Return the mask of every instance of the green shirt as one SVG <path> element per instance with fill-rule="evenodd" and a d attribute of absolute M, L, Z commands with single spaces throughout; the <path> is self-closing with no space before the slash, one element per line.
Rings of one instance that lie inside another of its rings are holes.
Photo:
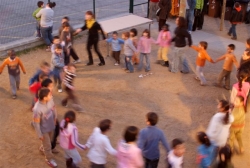
<path fill-rule="evenodd" d="M 196 0 L 196 5 L 195 9 L 199 9 L 202 10 L 203 9 L 204 1 L 205 0 Z"/>
<path fill-rule="evenodd" d="M 36 17 L 36 14 L 43 8 L 38 8 L 33 12 L 32 16 L 37 20 L 40 21 L 41 19 L 41 17 L 39 18 Z"/>

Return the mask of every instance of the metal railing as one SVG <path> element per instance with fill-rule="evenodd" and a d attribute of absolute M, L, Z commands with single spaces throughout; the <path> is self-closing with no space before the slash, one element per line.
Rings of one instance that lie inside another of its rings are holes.
<path fill-rule="evenodd" d="M 149 15 L 149 4 L 150 0 L 146 0 L 146 1 L 141 3 L 135 4 L 135 0 L 130 0 L 129 11 L 129 13 L 134 13 L 134 7 L 144 5 L 148 6 L 147 7 L 147 11 L 146 16 L 148 19 Z"/>

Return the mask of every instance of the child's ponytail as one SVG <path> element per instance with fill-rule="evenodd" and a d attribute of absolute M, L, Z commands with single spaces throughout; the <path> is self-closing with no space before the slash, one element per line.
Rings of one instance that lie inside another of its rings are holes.
<path fill-rule="evenodd" d="M 200 143 L 203 144 L 208 147 L 212 144 L 211 143 L 208 137 L 205 132 L 198 132 L 197 134 L 197 138 Z"/>
<path fill-rule="evenodd" d="M 67 128 L 68 127 L 68 123 L 73 123 L 74 122 L 76 117 L 75 118 L 75 113 L 72 111 L 68 111 L 67 113 L 66 111 L 64 118 L 65 122 L 63 127 L 59 128 L 62 130 Z"/>
<path fill-rule="evenodd" d="M 224 124 L 228 124 L 229 122 L 229 113 L 230 105 L 228 101 L 224 100 L 220 100 L 221 109 L 222 107 L 223 111 L 221 112 L 226 112 L 226 114 L 224 118 L 223 117 L 223 122 Z"/>
<path fill-rule="evenodd" d="M 247 69 L 243 66 L 239 68 L 237 76 L 239 82 L 238 83 L 239 91 L 243 91 L 240 89 L 242 89 L 242 85 L 243 81 L 245 81 L 249 76 L 249 70 Z"/>
<path fill-rule="evenodd" d="M 223 120 L 223 121 L 225 125 L 229 124 L 229 111 L 228 111 L 225 116 Z"/>

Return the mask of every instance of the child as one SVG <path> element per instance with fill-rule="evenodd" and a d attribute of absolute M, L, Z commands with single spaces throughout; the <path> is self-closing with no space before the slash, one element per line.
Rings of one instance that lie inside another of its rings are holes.
<path fill-rule="evenodd" d="M 22 62 L 21 61 L 16 55 L 15 51 L 13 50 L 9 50 L 7 53 L 9 57 L 5 59 L 0 67 L 0 74 L 1 74 L 3 70 L 6 65 L 8 66 L 8 70 L 10 83 L 12 94 L 12 98 L 15 99 L 16 99 L 17 96 L 16 95 L 17 90 L 19 90 L 20 84 L 20 66 L 24 74 L 26 74 L 26 72 Z"/>
<path fill-rule="evenodd" d="M 55 147 L 56 147 L 57 139 L 57 138 L 59 134 L 59 128 L 60 130 L 59 122 L 60 121 L 56 120 L 55 128 L 51 143 L 52 153 L 58 153 L 58 152 Z M 47 78 L 43 80 L 41 84 L 42 88 L 46 88 L 49 89 L 51 94 L 53 93 L 54 85 L 53 86 L 53 81 L 51 79 Z M 54 107 L 53 109 L 55 112 L 56 113 L 55 103 L 54 102 L 53 97 L 52 95 L 51 101 L 53 105 L 54 103 Z"/>
<path fill-rule="evenodd" d="M 137 30 L 134 28 L 131 29 L 129 35 L 130 33 L 130 39 L 133 43 L 134 47 L 137 48 L 138 40 L 137 34 L 138 34 Z M 132 57 L 132 61 L 135 65 L 139 64 L 139 60 L 136 54 L 135 53 Z"/>
<path fill-rule="evenodd" d="M 72 39 L 70 31 L 70 26 L 68 22 L 65 22 L 61 25 L 63 25 L 63 30 L 60 36 L 60 40 L 62 45 L 64 49 L 65 61 L 65 65 L 68 65 L 70 62 L 70 51 L 72 47 L 72 43 L 71 40 L 72 42 L 71 38 Z"/>
<path fill-rule="evenodd" d="M 236 58 L 234 54 L 235 46 L 234 44 L 229 44 L 228 46 L 227 53 L 216 60 L 215 62 L 218 62 L 222 60 L 226 60 L 224 62 L 223 69 L 218 78 L 218 83 L 214 84 L 217 86 L 221 87 L 222 83 L 222 81 L 225 77 L 225 84 L 224 88 L 228 90 L 230 89 L 230 75 L 234 64 L 237 69 L 239 65 Z"/>
<path fill-rule="evenodd" d="M 174 139 L 172 142 L 172 146 L 173 150 L 170 151 L 168 155 L 168 162 L 169 166 L 167 167 L 172 168 L 183 168 L 183 156 L 185 152 L 185 148 L 184 143 L 182 140 L 178 139 Z"/>
<path fill-rule="evenodd" d="M 132 73 L 134 72 L 134 68 L 132 64 L 132 57 L 134 54 L 138 54 L 136 53 L 137 51 L 132 42 L 129 38 L 129 32 L 126 32 L 122 34 L 122 38 L 126 41 L 124 41 L 124 49 L 125 61 L 126 67 L 125 71 L 128 73 Z"/>
<path fill-rule="evenodd" d="M 42 142 L 42 146 L 39 148 L 43 147 L 45 156 L 45 160 L 48 165 L 52 167 L 57 167 L 57 165 L 54 159 L 52 152 L 51 142 L 52 142 L 51 138 L 53 134 L 55 127 L 56 115 L 57 117 L 56 112 L 54 109 L 54 104 L 52 100 L 51 102 L 52 96 L 50 90 L 46 88 L 42 88 L 39 93 L 39 100 L 35 105 L 33 109 L 33 118 L 34 126 L 39 138 Z"/>
<path fill-rule="evenodd" d="M 206 50 L 208 46 L 208 43 L 204 41 L 202 41 L 200 42 L 198 47 L 193 45 L 190 47 L 192 48 L 198 52 L 198 55 L 196 61 L 196 75 L 198 75 L 194 78 L 197 80 L 200 80 L 200 84 L 201 86 L 205 86 L 206 84 L 206 80 L 203 73 L 203 69 L 205 65 L 206 60 L 207 60 L 212 63 L 214 63 L 214 62 L 210 56 L 208 54 Z"/>
<path fill-rule="evenodd" d="M 68 64 L 68 66 L 64 68 L 65 73 L 64 82 L 65 86 L 65 90 L 67 94 L 67 97 L 63 100 L 62 101 L 62 105 L 66 107 L 67 107 L 68 101 L 69 100 L 71 99 L 73 102 L 73 108 L 77 111 L 83 111 L 82 107 L 80 106 L 76 97 L 74 94 L 74 91 L 75 89 L 73 85 L 73 81 L 76 75 L 75 72 L 76 74 L 76 68 L 74 64 Z"/>
<path fill-rule="evenodd" d="M 235 99 L 234 108 L 232 112 L 233 118 L 234 116 L 234 121 L 231 126 L 230 130 L 229 143 L 230 146 L 232 151 L 234 150 L 234 143 L 235 137 L 237 140 L 239 145 L 239 149 L 240 153 L 242 153 L 244 152 L 242 140 L 242 133 L 244 129 L 245 123 L 245 113 L 244 102 L 244 98 L 241 96 L 237 96 Z"/>
<path fill-rule="evenodd" d="M 247 98 L 249 92 L 250 86 L 249 82 L 247 82 L 247 80 L 249 76 L 248 72 L 244 71 L 239 71 L 238 76 L 237 74 L 238 82 L 233 85 L 231 94 L 230 99 L 231 104 L 234 104 L 236 96 L 242 96 L 244 99 L 244 106 L 246 106 Z"/>
<path fill-rule="evenodd" d="M 114 156 L 118 155 L 117 154 L 117 151 L 112 147 L 108 138 L 106 135 L 109 131 L 111 128 L 111 124 L 112 124 L 111 120 L 107 119 L 103 119 L 105 120 L 100 121 L 99 125 L 100 126 L 95 128 L 92 134 L 89 138 L 86 145 L 89 149 L 87 156 L 89 159 L 91 163 L 91 167 L 93 168 L 98 167 L 104 168 L 105 167 L 107 154 L 108 153 Z"/>
<path fill-rule="evenodd" d="M 230 147 L 227 145 L 223 147 L 219 150 L 219 161 L 215 167 L 216 168 L 234 168 L 234 167 L 231 161 L 232 153 Z"/>
<path fill-rule="evenodd" d="M 231 124 L 232 123 L 234 119 L 232 115 L 229 112 L 229 105 L 228 101 L 224 100 L 220 100 L 217 106 L 218 111 L 211 119 L 207 129 L 206 133 L 211 142 L 217 147 L 222 147 L 226 145 L 227 140 L 229 136 L 229 131 Z"/>
<path fill-rule="evenodd" d="M 39 81 L 39 78 L 40 74 L 46 74 L 48 77 L 49 79 L 53 74 L 53 73 L 50 69 L 50 64 L 47 62 L 43 61 L 40 65 L 40 69 L 38 70 L 37 71 L 33 76 L 33 77 L 30 78 L 29 82 L 29 86 L 30 86 L 34 83 Z"/>
<path fill-rule="evenodd" d="M 44 6 L 44 2 L 42 1 L 38 1 L 37 4 L 38 8 L 34 11 L 32 15 L 36 20 L 36 32 L 37 30 L 36 38 L 41 38 L 41 36 L 40 23 L 41 17 L 37 18 L 36 15 Z"/>
<path fill-rule="evenodd" d="M 150 33 L 148 29 L 145 29 L 143 32 L 142 36 L 139 41 L 138 44 L 138 52 L 140 52 L 140 60 L 139 58 L 140 62 L 138 68 L 139 72 L 142 69 L 143 65 L 143 60 L 145 56 L 146 59 L 146 65 L 145 72 L 151 71 L 150 70 L 150 61 L 149 57 L 151 52 L 151 45 L 152 43 L 156 43 L 156 41 L 155 40 L 151 38 Z"/>
<path fill-rule="evenodd" d="M 241 9 L 241 6 L 239 2 L 237 2 L 234 4 L 234 8 L 231 15 L 230 20 L 229 20 L 231 24 L 231 28 L 229 30 L 228 34 L 229 36 L 233 35 L 234 36 L 230 39 L 237 40 L 236 27 L 236 25 L 241 23 L 243 20 L 243 13 Z"/>
<path fill-rule="evenodd" d="M 30 92 L 34 95 L 34 98 L 32 104 L 32 109 L 34 105 L 35 104 L 33 103 L 38 101 L 38 94 L 39 90 L 43 87 L 41 85 L 42 81 L 48 77 L 47 74 L 41 73 L 39 76 L 39 81 L 36 82 L 32 84 L 29 88 Z"/>
<path fill-rule="evenodd" d="M 61 75 L 63 71 L 63 67 L 65 66 L 64 61 L 64 54 L 62 50 L 62 46 L 60 44 L 56 44 L 58 45 L 55 45 L 55 53 L 52 54 L 52 60 L 51 58 L 53 68 L 54 80 L 56 86 L 57 84 L 58 92 L 61 93 L 62 91 L 62 85 L 61 87 L 62 82 Z"/>
<path fill-rule="evenodd" d="M 61 121 L 60 126 L 60 145 L 63 149 L 65 154 L 67 168 L 75 168 L 79 165 L 78 164 L 82 162 L 81 155 L 80 157 L 79 153 L 76 148 L 77 147 L 82 150 L 85 150 L 86 148 L 86 147 L 78 142 L 78 130 L 75 124 L 74 123 L 76 119 L 76 116 L 74 112 L 73 111 L 69 111 L 64 115 L 64 119 Z"/>
<path fill-rule="evenodd" d="M 168 51 L 171 41 L 171 34 L 169 30 L 169 26 L 170 25 L 166 24 L 162 27 L 162 29 L 159 33 L 157 41 L 158 45 L 159 43 L 158 57 L 158 61 L 156 62 L 160 63 L 162 59 L 164 62 L 163 66 L 169 67 L 168 55 Z"/>
<path fill-rule="evenodd" d="M 117 156 L 117 164 L 118 164 L 117 168 L 142 168 L 144 164 L 141 151 L 138 147 L 136 143 L 137 136 L 139 132 L 139 130 L 137 127 L 133 126 L 130 126 L 126 128 L 124 135 L 124 141 L 120 141 L 119 145 L 118 143 Z"/>
<path fill-rule="evenodd" d="M 159 143 L 160 141 L 163 145 L 166 151 L 169 152 L 170 150 L 169 144 L 168 144 L 164 134 L 162 130 L 159 129 L 156 125 L 158 121 L 158 116 L 157 114 L 153 112 L 149 112 L 146 116 L 146 122 L 148 126 L 148 127 L 141 130 L 139 134 L 138 145 L 138 146 L 142 151 L 142 152 L 145 162 L 146 167 L 152 167 L 150 166 L 157 167 L 159 160 L 160 156 L 159 149 Z"/>
<path fill-rule="evenodd" d="M 198 132 L 197 137 L 198 141 L 200 144 L 200 146 L 198 148 L 197 162 L 200 168 L 210 168 L 216 156 L 216 147 L 211 144 L 209 139 L 205 132 Z"/>
<path fill-rule="evenodd" d="M 61 42 L 59 36 L 54 36 L 53 39 L 53 44 L 51 46 L 51 50 L 52 54 L 55 53 L 55 46 L 59 44 L 60 45 L 63 47 L 61 44 Z"/>
<path fill-rule="evenodd" d="M 121 44 L 124 44 L 124 40 L 121 39 L 117 37 L 118 35 L 118 34 L 115 30 L 112 35 L 112 38 L 106 39 L 107 42 L 112 44 L 112 56 L 115 60 L 116 61 L 114 65 L 117 66 L 120 64 L 120 56 L 121 48 Z"/>

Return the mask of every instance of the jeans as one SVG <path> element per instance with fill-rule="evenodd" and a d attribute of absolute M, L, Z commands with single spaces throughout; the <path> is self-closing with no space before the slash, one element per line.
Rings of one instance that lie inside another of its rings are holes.
<path fill-rule="evenodd" d="M 228 71 L 223 69 L 218 78 L 218 85 L 220 85 L 221 87 L 223 79 L 225 78 L 225 86 L 226 88 L 230 88 L 230 77 L 231 71 Z"/>
<path fill-rule="evenodd" d="M 186 11 L 186 17 L 188 29 L 188 31 L 192 31 L 194 16 L 194 10 L 188 9 Z"/>
<path fill-rule="evenodd" d="M 60 131 L 60 127 L 59 122 L 57 119 L 54 132 L 51 143 L 51 149 L 54 149 L 56 146 L 57 140 L 57 136 L 58 138 Z"/>
<path fill-rule="evenodd" d="M 52 31 L 53 27 L 52 26 L 50 27 L 41 27 L 41 30 L 42 36 L 47 46 L 50 46 L 53 41 Z"/>
<path fill-rule="evenodd" d="M 188 63 L 185 57 L 185 53 L 184 55 L 186 49 L 185 47 L 179 48 L 180 47 L 175 47 L 174 51 L 174 55 L 170 70 L 171 70 L 171 72 L 175 73 L 179 71 L 179 69 L 184 73 L 189 73 L 189 68 Z"/>
<path fill-rule="evenodd" d="M 146 66 L 145 70 L 148 71 L 150 71 L 150 57 L 149 59 L 150 55 L 146 53 L 141 53 L 140 56 L 140 62 L 138 68 L 139 72 L 142 68 L 143 66 L 143 62 L 144 56 L 146 59 Z"/>
<path fill-rule="evenodd" d="M 61 75 L 63 71 L 63 68 L 54 68 L 53 70 L 54 78 L 54 82 L 56 86 L 57 84 L 57 89 L 62 89 L 62 82 Z"/>
<path fill-rule="evenodd" d="M 44 150 L 44 154 L 46 159 L 49 160 L 53 159 L 52 149 L 51 146 L 51 142 L 53 134 L 53 130 L 52 132 L 44 133 L 43 135 L 43 139 L 42 143 Z"/>
<path fill-rule="evenodd" d="M 9 75 L 10 84 L 12 93 L 14 95 L 16 95 L 16 92 L 19 87 L 20 83 L 20 73 L 19 75 L 13 76 L 14 75 Z"/>
<path fill-rule="evenodd" d="M 82 162 L 81 156 L 80 155 L 76 148 L 72 149 L 64 149 L 65 154 L 65 158 L 68 159 L 72 158 L 74 164 L 76 165 L 80 163 L 81 162 Z"/>
<path fill-rule="evenodd" d="M 125 61 L 126 67 L 130 72 L 134 72 L 134 68 L 132 64 L 132 56 L 125 56 Z"/>
<path fill-rule="evenodd" d="M 41 37 L 41 31 L 40 20 L 37 20 L 36 23 L 36 29 L 37 33 L 36 37 Z"/>
<path fill-rule="evenodd" d="M 202 85 L 206 84 L 206 80 L 203 73 L 203 68 L 205 67 L 196 66 L 196 74 L 198 78 L 199 78 Z"/>
<path fill-rule="evenodd" d="M 150 160 L 146 158 L 144 158 L 145 162 L 145 168 L 157 168 L 158 166 L 159 159 L 151 160 Z"/>
<path fill-rule="evenodd" d="M 105 64 L 104 58 L 103 57 L 100 52 L 98 48 L 98 43 L 99 39 L 97 38 L 90 39 L 89 37 L 87 44 L 87 50 L 89 59 L 89 63 L 93 63 L 93 58 L 91 50 L 91 47 L 94 46 L 94 49 L 99 58 L 101 63 L 104 64 Z"/>
<path fill-rule="evenodd" d="M 237 37 L 236 30 L 236 25 L 238 24 L 231 24 L 231 28 L 229 30 L 229 34 L 232 34 L 234 36 L 232 37 Z"/>

